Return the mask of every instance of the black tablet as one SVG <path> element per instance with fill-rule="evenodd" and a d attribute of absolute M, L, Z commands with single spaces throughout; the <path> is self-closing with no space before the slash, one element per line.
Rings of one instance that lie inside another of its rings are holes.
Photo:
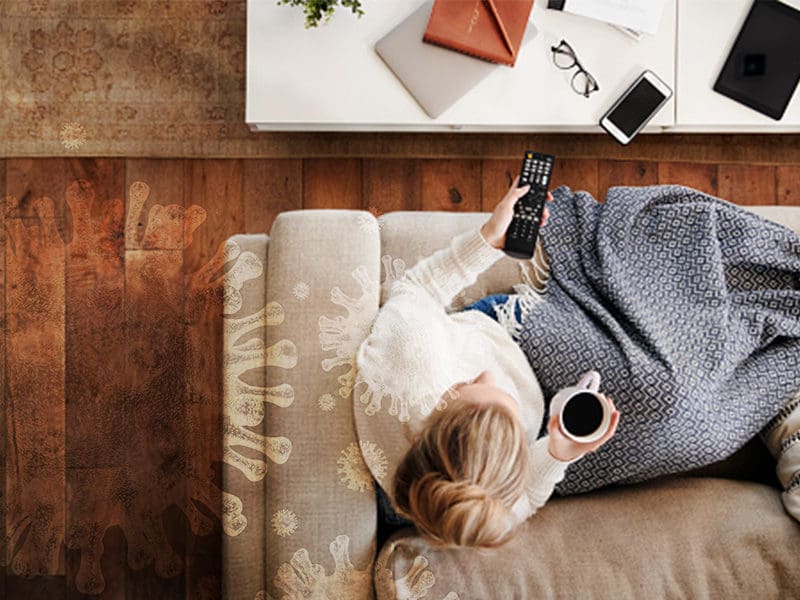
<path fill-rule="evenodd" d="M 714 86 L 714 90 L 776 120 L 781 119 L 800 78 L 800 11 L 776 0 L 755 0 Z"/>

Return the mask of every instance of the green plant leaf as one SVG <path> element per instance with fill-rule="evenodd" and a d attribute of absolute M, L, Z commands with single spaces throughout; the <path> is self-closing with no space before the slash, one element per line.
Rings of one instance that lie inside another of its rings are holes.
<path fill-rule="evenodd" d="M 305 17 L 305 27 L 308 29 L 318 27 L 320 20 L 324 19 L 324 22 L 328 22 L 332 16 L 337 5 L 348 8 L 360 18 L 364 14 L 360 0 L 277 0 L 277 5 L 287 5 L 295 7 L 302 7 Z"/>

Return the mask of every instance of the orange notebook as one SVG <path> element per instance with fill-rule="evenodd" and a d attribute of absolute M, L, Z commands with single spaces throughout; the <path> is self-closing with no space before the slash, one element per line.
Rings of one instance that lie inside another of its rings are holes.
<path fill-rule="evenodd" d="M 434 0 L 433 6 L 427 28 L 423 37 L 424 41 L 452 49 L 492 62 L 514 66 L 533 5 L 534 0 Z"/>

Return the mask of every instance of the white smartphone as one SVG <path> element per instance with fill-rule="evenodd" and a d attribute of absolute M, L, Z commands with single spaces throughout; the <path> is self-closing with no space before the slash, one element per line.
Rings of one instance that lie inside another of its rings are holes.
<path fill-rule="evenodd" d="M 671 96 L 673 92 L 668 85 L 650 70 L 645 70 L 612 106 L 600 120 L 600 125 L 615 139 L 623 145 L 628 144 L 633 138 L 649 121 Z"/>

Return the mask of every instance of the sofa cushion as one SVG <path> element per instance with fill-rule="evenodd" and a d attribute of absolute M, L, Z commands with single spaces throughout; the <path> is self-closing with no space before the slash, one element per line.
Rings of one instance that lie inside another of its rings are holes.
<path fill-rule="evenodd" d="M 769 220 L 780 223 L 800 234 L 800 207 L 794 206 L 745 206 L 744 208 L 753 212 Z"/>
<path fill-rule="evenodd" d="M 511 541 L 498 550 L 463 549 L 434 550 L 410 528 L 396 532 L 381 549 L 376 566 L 375 580 L 378 599 L 457 597 L 461 600 L 484 598 L 752 598 L 778 598 L 800 588 L 800 561 L 796 560 L 800 542 L 800 525 L 785 513 L 777 489 L 757 483 L 708 478 L 670 478 L 635 486 L 609 489 L 579 496 L 553 499 L 523 525 Z"/>
<path fill-rule="evenodd" d="M 352 391 L 355 378 L 355 355 L 378 311 L 380 265 L 378 223 L 367 211 L 335 210 L 283 211 L 271 227 L 267 269 L 266 346 L 259 367 L 267 370 L 266 425 L 268 464 L 266 479 L 266 593 L 275 598 L 370 598 L 373 564 L 377 542 L 377 512 L 374 485 L 363 455 L 381 461 L 381 448 L 358 441 L 354 421 Z M 258 357 L 257 345 L 250 354 Z"/>

